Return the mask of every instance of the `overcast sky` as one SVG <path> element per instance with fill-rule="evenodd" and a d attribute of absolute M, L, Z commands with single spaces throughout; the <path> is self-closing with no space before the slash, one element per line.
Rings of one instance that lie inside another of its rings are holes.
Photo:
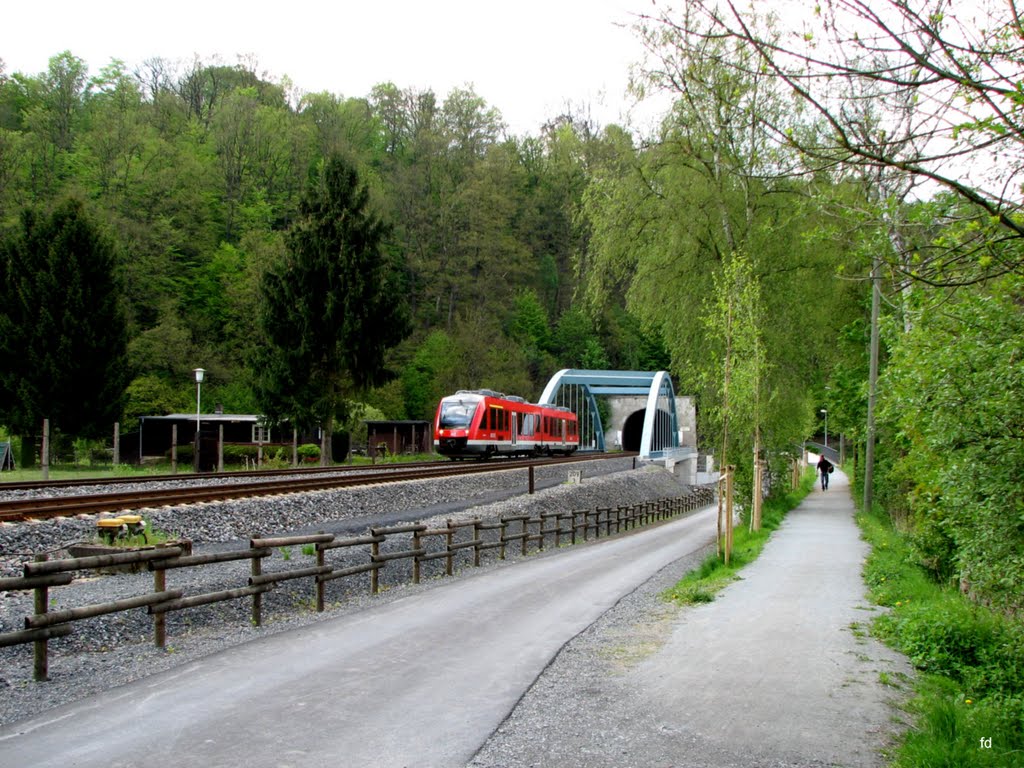
<path fill-rule="evenodd" d="M 366 96 L 374 84 L 390 81 L 402 88 L 432 89 L 442 98 L 453 88 L 472 84 L 477 94 L 501 111 L 513 134 L 536 134 L 544 120 L 563 111 L 567 103 L 588 105 L 598 123 L 622 122 L 630 103 L 625 95 L 630 65 L 642 58 L 642 46 L 630 28 L 638 12 L 651 12 L 652 0 L 522 0 L 500 3 L 472 0 L 284 0 L 279 2 L 220 0 L 176 0 L 167 3 L 120 0 L 25 2 L 5 0 L 0 27 L 0 54 L 8 73 L 38 74 L 46 70 L 49 58 L 67 49 L 87 63 L 93 74 L 116 57 L 131 66 L 153 57 L 190 61 L 197 54 L 205 60 L 217 55 L 226 64 L 235 64 L 239 55 L 254 54 L 262 70 L 274 81 L 286 75 L 303 91 L 326 91 L 348 97 Z"/>

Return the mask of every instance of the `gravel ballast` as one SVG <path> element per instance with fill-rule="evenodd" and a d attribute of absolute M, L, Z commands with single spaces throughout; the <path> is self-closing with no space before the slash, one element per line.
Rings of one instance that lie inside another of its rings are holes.
<path fill-rule="evenodd" d="M 410 481 L 373 489 L 328 491 L 145 511 L 152 526 L 192 540 L 196 553 L 245 548 L 250 537 L 290 535 L 321 530 L 357 535 L 371 525 L 392 525 L 403 519 L 441 527 L 446 520 L 489 519 L 511 515 L 623 505 L 676 496 L 687 491 L 668 472 L 649 465 L 633 471 L 631 458 L 572 465 L 573 470 L 583 469 L 583 484 L 567 485 L 565 466 L 537 470 L 538 493 L 525 494 L 525 471 L 517 470 L 438 481 Z M 408 567 L 390 565 L 381 572 L 383 593 L 370 597 L 365 574 L 330 582 L 327 609 L 322 615 L 314 612 L 312 579 L 283 582 L 263 596 L 263 626 L 254 628 L 250 622 L 251 600 L 241 599 L 167 614 L 167 649 L 157 649 L 152 642 L 152 620 L 144 608 L 76 622 L 71 636 L 50 642 L 50 681 L 32 682 L 32 644 L 0 648 L 0 724 L 10 724 L 57 706 L 191 661 L 254 638 L 302 626 L 441 585 L 444 559 L 424 563 L 423 584 L 408 584 Z M 20 564 L 37 551 L 61 557 L 67 544 L 90 537 L 96 520 L 69 519 L 49 522 L 0 526 L 0 546 L 4 575 L 20 575 Z M 153 590 L 153 575 L 145 572 L 78 579 L 70 586 L 50 589 L 51 611 L 138 595 Z M 249 561 L 167 571 L 168 588 L 182 589 L 187 595 L 244 585 L 249 572 Z M 31 592 L 0 592 L 0 633 L 22 629 L 24 617 L 33 613 Z M 264 571 L 310 566 L 314 560 L 298 551 L 276 551 L 264 564 Z M 483 567 L 505 567 L 518 558 L 518 544 L 509 547 L 506 561 L 498 560 L 492 549 Z M 550 550 L 541 556 L 558 556 Z"/>

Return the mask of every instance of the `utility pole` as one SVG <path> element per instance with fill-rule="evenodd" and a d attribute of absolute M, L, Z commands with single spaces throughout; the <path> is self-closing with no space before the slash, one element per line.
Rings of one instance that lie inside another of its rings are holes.
<path fill-rule="evenodd" d="M 879 331 L 880 287 L 879 282 L 880 260 L 877 254 L 873 257 L 871 277 L 872 289 L 870 350 L 869 385 L 867 412 L 864 489 L 863 496 L 863 508 L 865 513 L 870 513 L 873 505 L 873 479 L 875 436 L 875 411 L 879 358 Z"/>

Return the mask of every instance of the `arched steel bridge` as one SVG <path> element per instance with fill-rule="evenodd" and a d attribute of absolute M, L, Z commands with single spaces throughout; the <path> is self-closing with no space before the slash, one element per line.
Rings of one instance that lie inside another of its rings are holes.
<path fill-rule="evenodd" d="M 681 447 L 680 423 L 672 380 L 667 372 L 563 369 L 554 375 L 544 389 L 539 402 L 564 406 L 575 412 L 579 419 L 580 451 L 604 451 L 606 447 L 602 416 L 597 396 L 646 396 L 646 405 L 639 451 L 643 459 L 679 459 L 695 454 L 694 449 Z"/>

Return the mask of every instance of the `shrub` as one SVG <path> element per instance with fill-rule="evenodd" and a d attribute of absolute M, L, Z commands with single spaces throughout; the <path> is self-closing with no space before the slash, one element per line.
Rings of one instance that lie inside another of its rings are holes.
<path fill-rule="evenodd" d="M 300 462 L 309 463 L 315 461 L 319 461 L 321 453 L 319 446 L 312 444 L 303 444 L 298 446 L 297 451 Z"/>
<path fill-rule="evenodd" d="M 881 515 L 862 515 L 857 519 L 873 548 L 863 571 L 873 600 L 891 609 L 876 619 L 872 627 L 877 635 L 908 656 L 914 665 L 925 672 L 915 683 L 917 698 L 909 705 L 916 719 L 895 756 L 894 766 L 901 768 L 932 768 L 936 766 L 1004 766 L 1022 764 L 1013 758 L 1024 754 L 1024 628 L 1017 619 L 969 602 L 961 593 L 930 578 L 911 543 L 898 535 Z M 982 738 L 992 746 L 981 748 Z"/>
<path fill-rule="evenodd" d="M 254 463 L 258 458 L 258 446 L 252 445 L 245 445 L 225 444 L 223 451 L 224 459 L 226 463 L 237 464 L 242 464 L 247 459 Z"/>
<path fill-rule="evenodd" d="M 919 669 L 932 673 L 944 675 L 962 682 L 971 676 L 971 670 L 992 654 L 992 646 L 998 641 L 994 620 L 978 614 L 961 600 L 955 598 L 908 606 L 889 619 L 893 625 L 886 632 L 898 638 L 899 647 Z"/>

